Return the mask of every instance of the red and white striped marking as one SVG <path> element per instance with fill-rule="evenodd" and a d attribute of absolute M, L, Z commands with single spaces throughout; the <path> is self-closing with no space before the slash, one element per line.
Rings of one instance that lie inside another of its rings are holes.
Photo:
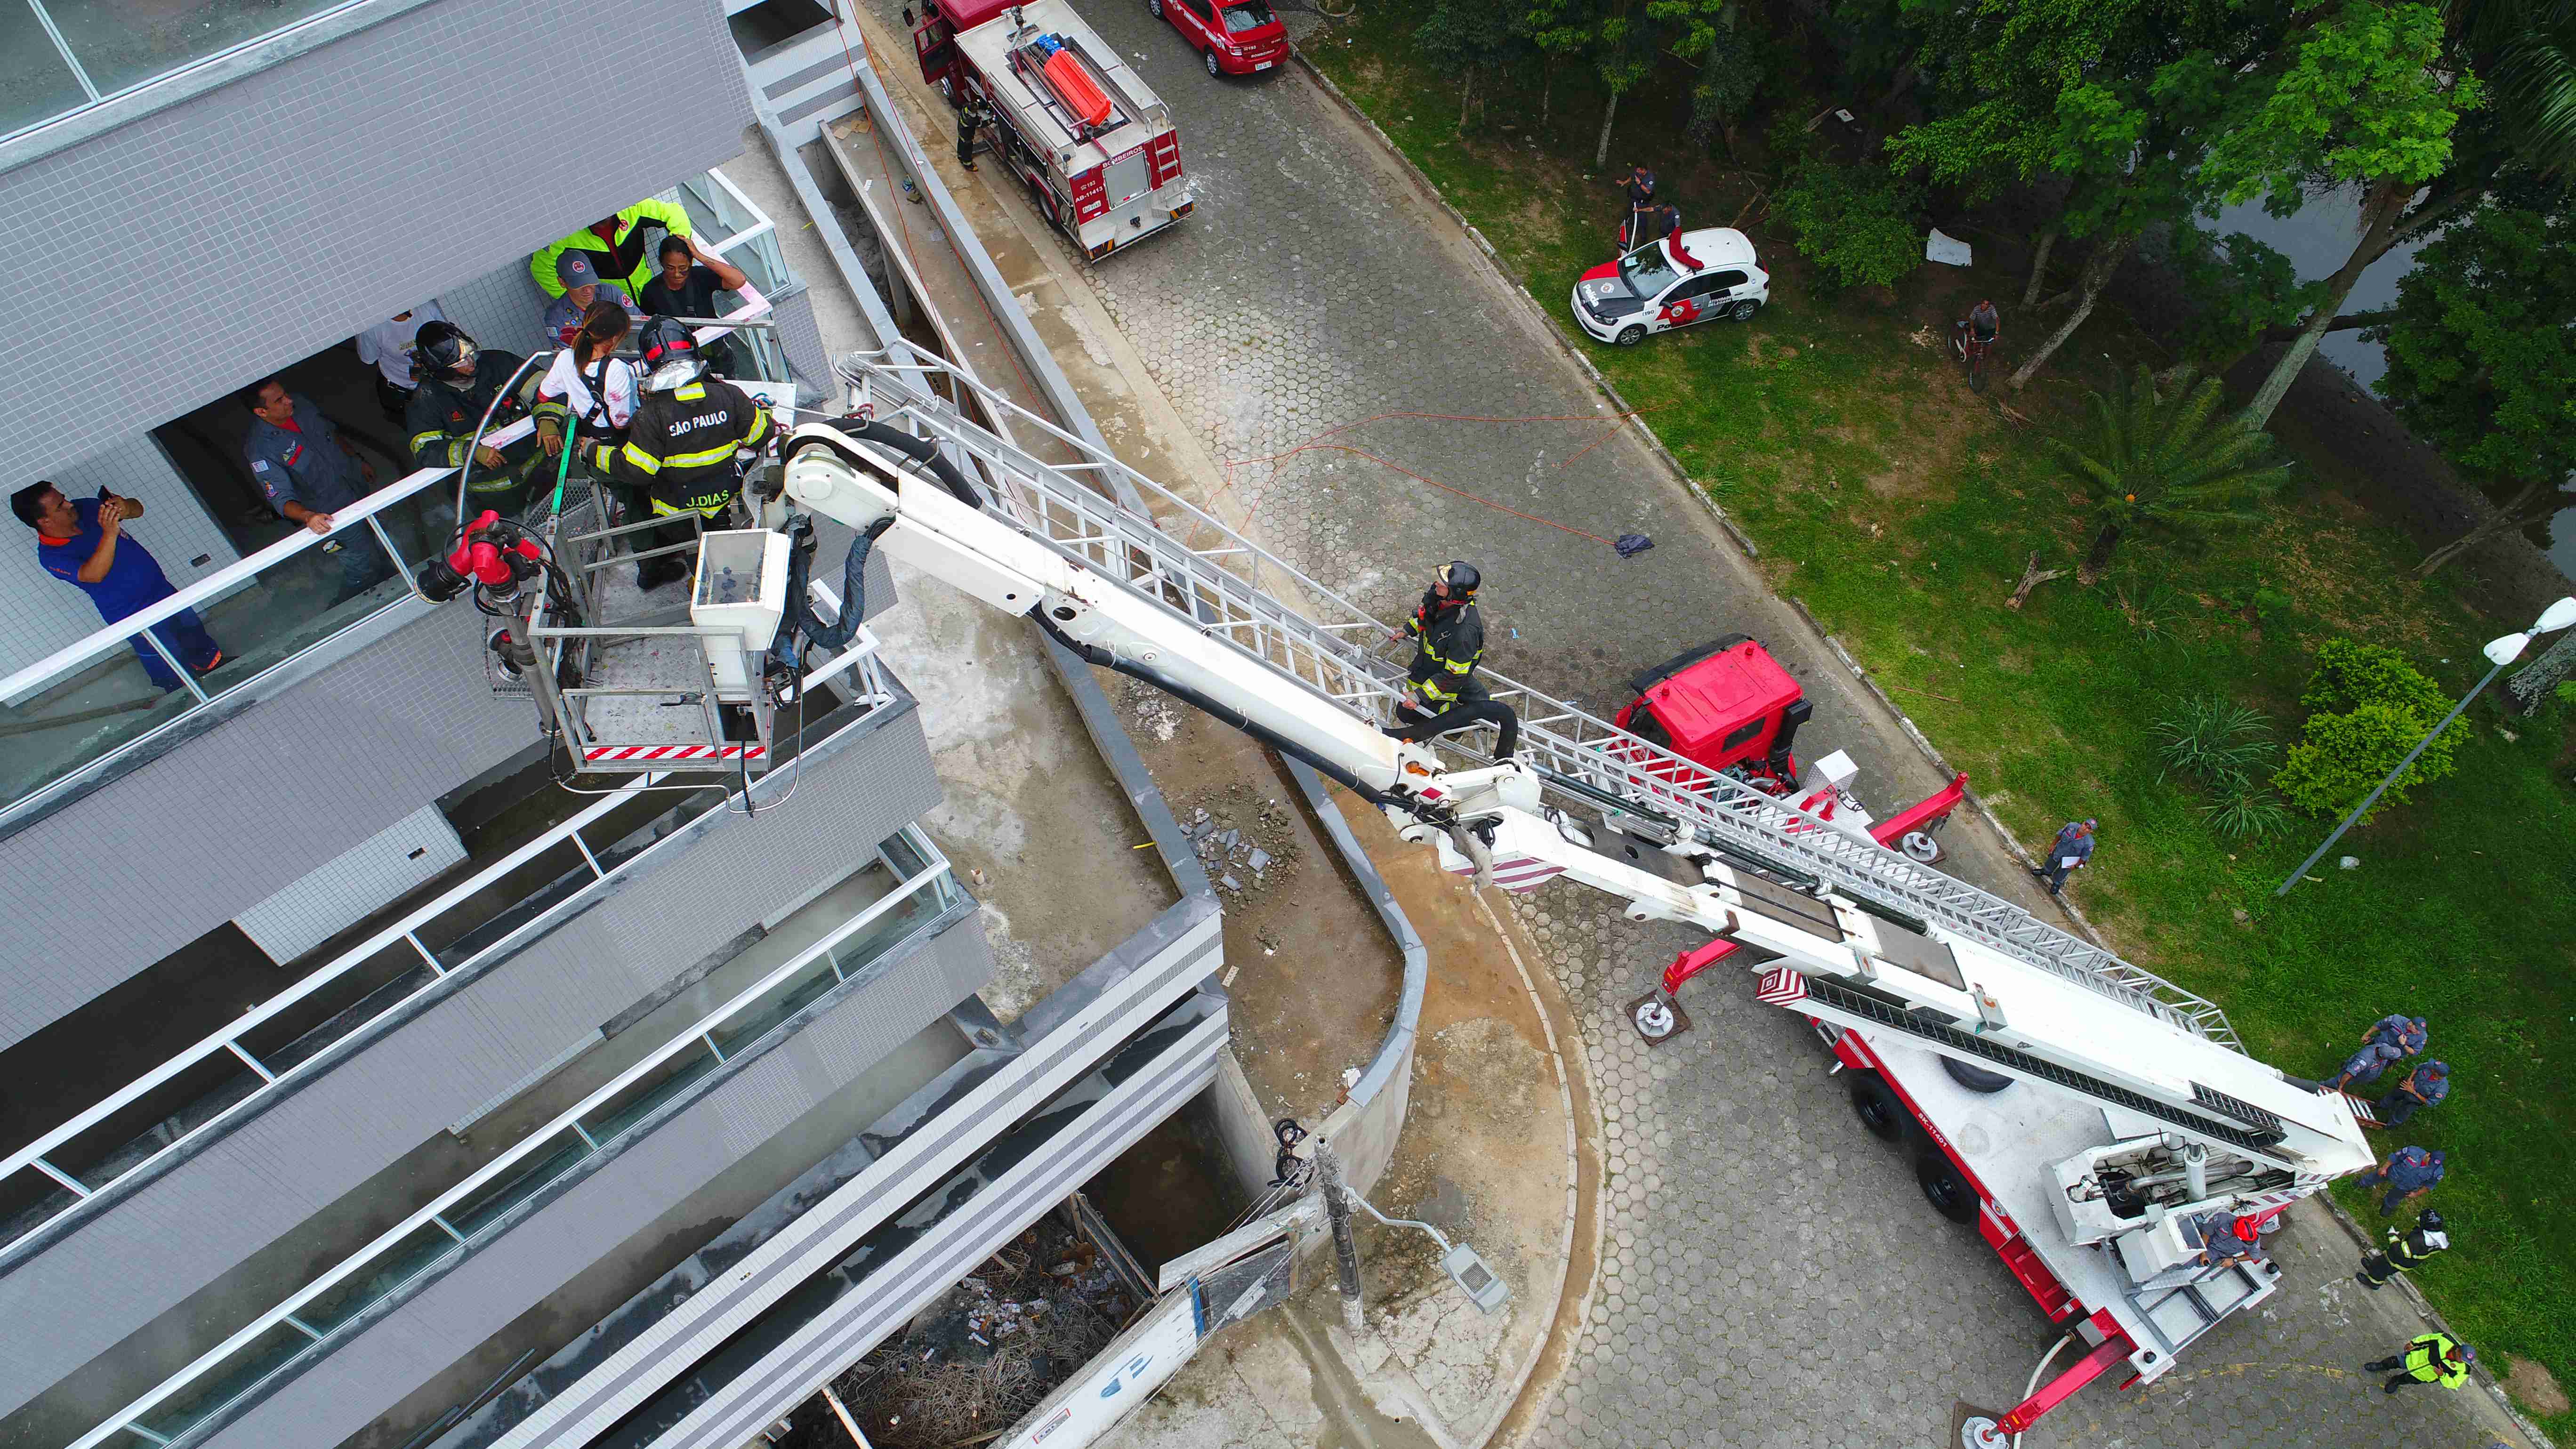
<path fill-rule="evenodd" d="M 759 745 L 668 745 L 664 746 L 603 746 L 586 749 L 584 761 L 619 761 L 652 762 L 688 759 L 757 759 L 765 756 L 766 747 Z"/>
<path fill-rule="evenodd" d="M 1493 882 L 1505 889 L 1517 892 L 1527 892 L 1535 889 L 1563 871 L 1562 866 L 1534 857 L 1496 859 L 1493 865 Z M 1454 869 L 1450 872 L 1471 878 L 1475 873 L 1473 864 Z"/>
<path fill-rule="evenodd" d="M 1757 1000 L 1771 1005 L 1786 1006 L 1807 998 L 1807 979 L 1799 972 L 1789 967 L 1779 967 L 1765 973 L 1758 979 Z"/>

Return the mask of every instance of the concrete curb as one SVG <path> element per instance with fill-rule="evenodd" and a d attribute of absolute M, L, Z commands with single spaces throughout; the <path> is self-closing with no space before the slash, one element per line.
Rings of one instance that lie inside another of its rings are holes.
<path fill-rule="evenodd" d="M 1665 463 L 1689 494 L 1710 512 L 1728 538 L 1749 558 L 1760 558 L 1758 546 L 1735 524 L 1726 510 L 1691 480 L 1690 473 L 1615 386 L 1565 333 L 1479 230 L 1445 199 L 1437 186 L 1374 121 L 1300 50 L 1294 52 L 1301 69 L 1357 123 L 1366 129 L 1402 168 L 1420 191 L 1458 225 L 1475 244 L 1495 276 L 1522 296 L 1547 337 L 1629 418 L 1644 445 Z"/>

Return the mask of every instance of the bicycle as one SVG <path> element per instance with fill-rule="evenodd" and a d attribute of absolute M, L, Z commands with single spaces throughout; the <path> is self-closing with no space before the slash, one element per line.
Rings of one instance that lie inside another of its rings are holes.
<path fill-rule="evenodd" d="M 1954 353 L 1966 364 L 1971 390 L 1982 394 L 1984 383 L 1984 365 L 1996 338 L 1976 336 L 1968 320 L 1962 319 L 1954 323 L 1952 339 Z"/>

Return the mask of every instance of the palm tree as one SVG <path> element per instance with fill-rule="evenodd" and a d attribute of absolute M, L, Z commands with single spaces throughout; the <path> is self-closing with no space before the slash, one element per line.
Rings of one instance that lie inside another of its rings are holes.
<path fill-rule="evenodd" d="M 2192 535 L 2260 519 L 2258 504 L 2285 485 L 2292 468 L 2272 455 L 2270 435 L 2238 414 L 2221 412 L 2222 384 L 2187 366 L 2161 384 L 2143 364 L 2131 377 L 2115 377 L 2110 391 L 2090 393 L 2095 425 L 2092 436 L 2078 441 L 2050 440 L 2068 478 L 2088 492 L 2101 526 L 2077 574 L 2088 585 L 2103 575 L 2119 542 L 2132 532 Z"/>

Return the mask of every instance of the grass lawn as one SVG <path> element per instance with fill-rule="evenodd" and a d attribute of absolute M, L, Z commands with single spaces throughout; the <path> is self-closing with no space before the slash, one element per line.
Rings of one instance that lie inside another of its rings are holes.
<path fill-rule="evenodd" d="M 2317 460 L 2267 524 L 2190 555 L 2134 538 L 2101 585 L 2079 587 L 2070 570 L 2090 531 L 2040 440 L 2069 426 L 2111 362 L 2163 358 L 2118 315 L 2098 315 L 2029 391 L 1971 395 L 1945 347 L 1946 324 L 1981 293 L 2006 306 L 2006 369 L 2039 325 L 2015 321 L 2020 281 L 2001 270 L 1923 269 L 1892 293 L 1819 294 L 1781 227 L 1746 223 L 1774 280 L 1772 303 L 1750 326 L 1720 323 L 1617 350 L 1585 341 L 1562 311 L 1573 278 L 1608 255 L 1614 195 L 1589 169 L 1601 98 L 1560 76 L 1547 134 L 1534 134 L 1536 92 L 1507 83 L 1462 139 L 1456 91 L 1412 50 L 1401 10 L 1326 29 L 1308 52 L 1433 179 L 1758 544 L 1775 587 L 1801 597 L 1882 681 L 2030 844 L 2073 815 L 2102 819 L 2102 850 L 2075 893 L 2126 954 L 2223 1003 L 2254 1054 L 2299 1075 L 2330 1073 L 2371 1020 L 2400 1009 L 2429 1018 L 2434 1055 L 2453 1067 L 2453 1097 L 2377 1143 L 2449 1150 L 2450 1179 L 2427 1200 L 2451 1218 L 2457 1248 L 2418 1277 L 2452 1322 L 2503 1372 L 2510 1353 L 2576 1387 L 2576 1213 L 2564 1065 L 2576 1058 L 2570 899 L 2576 880 L 2576 807 L 2565 722 L 2505 721 L 2483 705 L 2462 718 L 2458 773 L 2347 836 L 2336 852 L 2361 859 L 2276 900 L 2270 891 L 2331 825 L 2302 817 L 2285 837 L 2228 843 L 2207 828 L 2195 790 L 2162 782 L 2150 723 L 2180 698 L 2217 693 L 2267 712 L 2287 740 L 2305 714 L 2296 701 L 2318 644 L 2342 634 L 2398 646 L 2454 695 L 2484 671 L 2477 644 L 2522 622 L 2480 617 L 2456 576 L 2411 582 L 2412 545 L 2350 503 Z M 1651 89 L 1624 104 L 1610 159 L 1655 164 L 1693 227 L 1731 222 L 1762 178 L 1691 160 L 1671 118 L 1677 99 Z M 2002 607 L 2033 548 L 2069 571 L 2017 613 Z M 2543 1421 L 2562 1442 L 2576 1442 L 2576 1413 Z M 2376 1224 L 2376 1203 L 2343 1189 L 2344 1205 Z"/>

